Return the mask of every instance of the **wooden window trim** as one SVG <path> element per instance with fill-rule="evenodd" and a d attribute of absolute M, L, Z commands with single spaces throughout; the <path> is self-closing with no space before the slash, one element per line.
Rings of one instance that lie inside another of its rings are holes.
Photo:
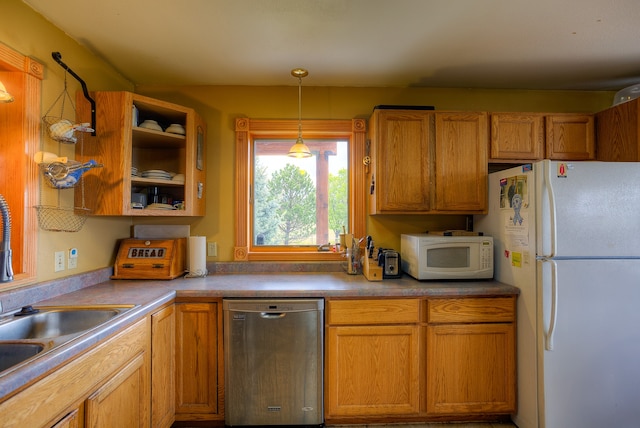
<path fill-rule="evenodd" d="M 4 127 L 0 145 L 0 150 L 10 171 L 6 176 L 6 181 L 0 186 L 1 190 L 11 209 L 12 221 L 11 241 L 14 277 L 13 281 L 0 284 L 2 290 L 17 288 L 35 282 L 37 275 L 36 263 L 37 253 L 37 219 L 36 208 L 38 192 L 38 170 L 33 158 L 40 144 L 41 116 L 41 85 L 44 69 L 42 64 L 0 43 L 0 78 L 15 99 L 12 103 L 4 104 L 2 108 L 2 122 L 10 125 Z"/>
<path fill-rule="evenodd" d="M 236 145 L 236 215 L 234 257 L 234 261 L 322 261 L 339 260 L 343 257 L 339 253 L 302 251 L 294 248 L 288 248 L 281 251 L 252 251 L 249 240 L 250 228 L 250 185 L 252 181 L 251 174 L 251 142 L 259 138 L 287 138 L 295 140 L 297 138 L 298 120 L 260 120 L 245 118 L 237 118 L 235 123 Z M 349 140 L 349 198 L 350 214 L 348 230 L 358 237 L 364 236 L 366 229 L 366 214 L 365 166 L 361 160 L 365 157 L 366 141 L 366 122 L 363 118 L 351 120 L 302 120 L 302 127 L 305 139 L 336 138 L 344 138 Z"/>

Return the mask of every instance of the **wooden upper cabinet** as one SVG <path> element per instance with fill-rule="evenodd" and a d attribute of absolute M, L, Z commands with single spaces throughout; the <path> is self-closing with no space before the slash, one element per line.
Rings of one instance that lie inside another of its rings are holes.
<path fill-rule="evenodd" d="M 596 157 L 595 142 L 595 125 L 594 116 L 590 114 L 554 114 L 545 116 L 546 134 L 546 157 L 550 159 L 561 160 L 594 160 Z"/>
<path fill-rule="evenodd" d="M 640 161 L 640 133 L 638 127 L 640 123 L 640 99 L 636 99 L 631 101 L 620 104 L 600 112 L 596 114 L 597 154 L 597 160 L 602 161 L 631 161 L 635 162 Z"/>
<path fill-rule="evenodd" d="M 491 113 L 490 157 L 489 161 L 493 163 L 508 163 L 529 162 L 543 159 L 568 160 L 595 160 L 595 125 L 594 116 L 590 114 L 556 113 L 529 113 L 507 112 L 505 113 Z"/>
<path fill-rule="evenodd" d="M 370 122 L 371 150 L 371 175 L 370 214 L 431 211 L 430 188 L 433 169 L 432 153 L 434 134 L 434 112 L 415 110 L 375 110 Z"/>
<path fill-rule="evenodd" d="M 76 145 L 76 159 L 83 162 L 94 160 L 104 166 L 86 172 L 83 176 L 84 185 L 75 187 L 76 206 L 89 208 L 92 215 L 155 216 L 201 216 L 205 215 L 206 135 L 206 124 L 193 109 L 129 92 L 96 92 L 92 94 L 96 102 L 96 137 L 85 136 L 83 145 Z M 172 204 L 178 201 L 182 202 L 182 209 L 140 209 L 132 203 L 135 194 L 145 194 L 149 205 L 154 202 L 149 195 L 157 187 L 158 203 Z M 172 124 L 184 125 L 185 135 L 144 128 L 137 125 L 148 119 L 157 121 L 165 129 Z M 80 92 L 76 98 L 78 121 L 90 123 L 90 105 Z M 171 173 L 171 177 L 158 176 L 157 169 Z M 144 171 L 155 171 L 150 174 L 142 175 Z"/>
<path fill-rule="evenodd" d="M 436 132 L 435 145 L 435 208 L 438 212 L 481 213 L 485 211 L 487 206 L 487 178 L 488 174 L 487 157 L 487 114 L 474 112 L 437 112 L 435 116 L 435 128 Z"/>
<path fill-rule="evenodd" d="M 376 109 L 370 121 L 371 148 L 370 195 L 370 214 L 481 213 L 486 209 L 487 146 L 487 113 L 467 112 L 439 112 L 424 110 L 392 110 Z"/>
<path fill-rule="evenodd" d="M 544 117 L 540 114 L 514 113 L 493 113 L 491 116 L 490 159 L 513 160 L 540 160 L 544 158 Z"/>

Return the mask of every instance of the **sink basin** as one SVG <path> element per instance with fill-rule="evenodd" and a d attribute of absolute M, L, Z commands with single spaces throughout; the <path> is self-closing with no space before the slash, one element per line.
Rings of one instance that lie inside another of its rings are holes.
<path fill-rule="evenodd" d="M 0 341 L 53 338 L 82 332 L 93 328 L 108 321 L 131 307 L 41 307 L 38 313 L 18 317 L 12 316 L 0 324 Z"/>
<path fill-rule="evenodd" d="M 12 314 L 0 318 L 0 373 L 10 368 L 55 348 L 73 339 L 84 332 L 99 326 L 134 307 L 135 305 L 96 305 L 92 306 L 38 306 L 34 312 L 31 306 L 26 307 L 16 315 Z"/>
<path fill-rule="evenodd" d="M 36 355 L 44 349 L 43 345 L 31 343 L 0 343 L 0 372 L 1 372 L 30 358 Z"/>

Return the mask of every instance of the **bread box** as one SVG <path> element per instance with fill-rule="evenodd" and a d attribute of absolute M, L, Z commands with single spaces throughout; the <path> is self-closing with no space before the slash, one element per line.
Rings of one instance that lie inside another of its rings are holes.
<path fill-rule="evenodd" d="M 168 280 L 173 279 L 184 274 L 186 270 L 186 238 L 168 239 L 140 239 L 130 238 L 121 241 L 117 256 L 112 279 L 151 279 Z"/>

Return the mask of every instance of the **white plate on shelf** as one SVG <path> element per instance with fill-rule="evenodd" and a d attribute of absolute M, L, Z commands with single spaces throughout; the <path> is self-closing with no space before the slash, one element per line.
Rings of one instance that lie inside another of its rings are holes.
<path fill-rule="evenodd" d="M 147 178 L 161 178 L 169 180 L 171 179 L 171 177 L 170 175 L 158 174 L 142 174 L 142 177 Z"/>
<path fill-rule="evenodd" d="M 170 180 L 172 176 L 169 172 L 158 170 L 150 170 L 146 171 L 143 171 L 141 174 L 142 177 L 147 178 L 158 178 Z"/>
<path fill-rule="evenodd" d="M 157 210 L 175 210 L 176 208 L 171 205 L 167 204 L 157 203 L 152 203 L 147 206 L 146 209 Z"/>

